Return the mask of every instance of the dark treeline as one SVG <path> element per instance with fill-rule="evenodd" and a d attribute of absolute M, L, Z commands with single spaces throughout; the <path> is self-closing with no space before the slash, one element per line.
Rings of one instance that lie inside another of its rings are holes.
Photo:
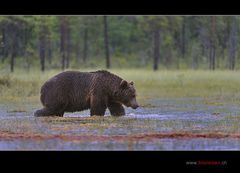
<path fill-rule="evenodd" d="M 90 67 L 97 67 L 101 65 L 107 68 L 122 67 L 150 67 L 156 70 L 163 68 L 176 69 L 208 69 L 212 70 L 219 69 L 228 69 L 233 70 L 239 68 L 238 48 L 239 44 L 239 16 L 0 16 L 0 68 L 8 66 L 13 73 L 15 66 L 29 70 L 31 68 L 38 68 L 43 71 L 47 69 L 56 68 L 60 68 L 63 70 L 67 68 Z"/>

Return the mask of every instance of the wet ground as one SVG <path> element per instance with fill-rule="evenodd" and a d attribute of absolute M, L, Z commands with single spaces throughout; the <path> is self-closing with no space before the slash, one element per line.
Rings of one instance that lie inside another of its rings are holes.
<path fill-rule="evenodd" d="M 73 113 L 68 113 L 61 117 L 34 117 L 33 112 L 40 107 L 39 103 L 26 103 L 22 104 L 18 103 L 0 102 L 0 150 L 240 150 L 240 108 L 238 104 L 220 102 L 217 98 L 213 99 L 199 98 L 166 98 L 164 99 L 146 99 L 138 110 L 126 109 L 127 115 L 122 117 L 115 117 L 109 116 L 109 111 L 105 117 L 90 117 L 88 111 Z"/>

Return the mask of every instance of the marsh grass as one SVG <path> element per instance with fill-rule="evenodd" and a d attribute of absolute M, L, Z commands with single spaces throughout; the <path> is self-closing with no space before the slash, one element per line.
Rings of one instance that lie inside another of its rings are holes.
<path fill-rule="evenodd" d="M 240 103 L 240 71 L 200 71 L 202 70 L 195 71 L 191 70 L 181 71 L 173 71 L 161 70 L 154 72 L 150 70 L 136 69 L 114 69 L 110 71 L 129 81 L 134 81 L 137 92 L 138 98 L 143 104 L 145 99 L 152 98 L 168 98 L 191 97 L 212 98 L 212 101 L 208 101 L 209 104 L 222 104 L 221 100 Z M 2 73 L 0 76 L 0 93 L 1 101 L 5 100 L 14 101 L 22 101 L 27 100 L 33 102 L 39 101 L 39 93 L 41 85 L 49 78 L 60 72 L 61 71 L 53 70 L 47 71 L 43 73 L 38 70 L 33 70 L 29 72 L 17 69 L 14 73 Z M 80 71 L 93 71 L 98 69 L 80 69 Z"/>

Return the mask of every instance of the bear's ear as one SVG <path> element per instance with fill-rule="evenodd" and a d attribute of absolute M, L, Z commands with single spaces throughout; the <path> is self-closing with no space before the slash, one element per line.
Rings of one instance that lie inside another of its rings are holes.
<path fill-rule="evenodd" d="M 131 85 L 134 85 L 134 82 L 132 81 L 131 80 L 129 84 Z"/>
<path fill-rule="evenodd" d="M 121 89 L 122 88 L 126 88 L 128 84 L 129 83 L 125 80 L 122 80 L 120 84 Z"/>

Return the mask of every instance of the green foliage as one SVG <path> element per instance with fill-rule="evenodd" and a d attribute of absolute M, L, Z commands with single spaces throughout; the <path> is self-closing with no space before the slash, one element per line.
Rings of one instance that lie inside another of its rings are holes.
<path fill-rule="evenodd" d="M 233 16 L 215 16 L 215 23 L 212 22 L 212 16 L 108 16 L 108 24 L 110 56 L 112 59 L 113 67 L 145 67 L 149 67 L 153 62 L 153 30 L 160 30 L 160 57 L 159 64 L 160 68 L 195 68 L 193 64 L 198 64 L 197 66 L 202 69 L 208 68 L 209 51 L 210 43 L 213 42 L 216 48 L 216 68 L 221 69 L 227 68 L 229 63 L 230 35 Z M 17 61 L 24 62 L 30 69 L 35 64 L 39 67 L 39 37 L 44 36 L 48 40 L 47 43 L 46 69 L 61 68 L 61 59 L 60 44 L 61 40 L 59 16 L 23 16 L 19 16 L 0 16 L 0 62 L 5 69 L 5 61 L 9 62 L 14 49 L 16 52 Z M 97 67 L 99 64 L 104 66 L 105 61 L 104 56 L 105 54 L 103 28 L 103 16 L 66 16 L 67 24 L 70 29 L 70 67 L 87 66 L 92 66 Z M 236 53 L 235 57 L 236 61 L 235 69 L 239 69 L 239 59 L 237 58 L 239 42 L 237 38 Z M 86 60 L 83 62 L 84 50 L 84 44 L 87 44 Z M 237 26 L 236 38 L 239 34 L 239 16 L 237 16 Z M 88 32 L 86 42 L 84 42 L 86 31 Z M 20 67 L 20 63 L 15 65 Z"/>

